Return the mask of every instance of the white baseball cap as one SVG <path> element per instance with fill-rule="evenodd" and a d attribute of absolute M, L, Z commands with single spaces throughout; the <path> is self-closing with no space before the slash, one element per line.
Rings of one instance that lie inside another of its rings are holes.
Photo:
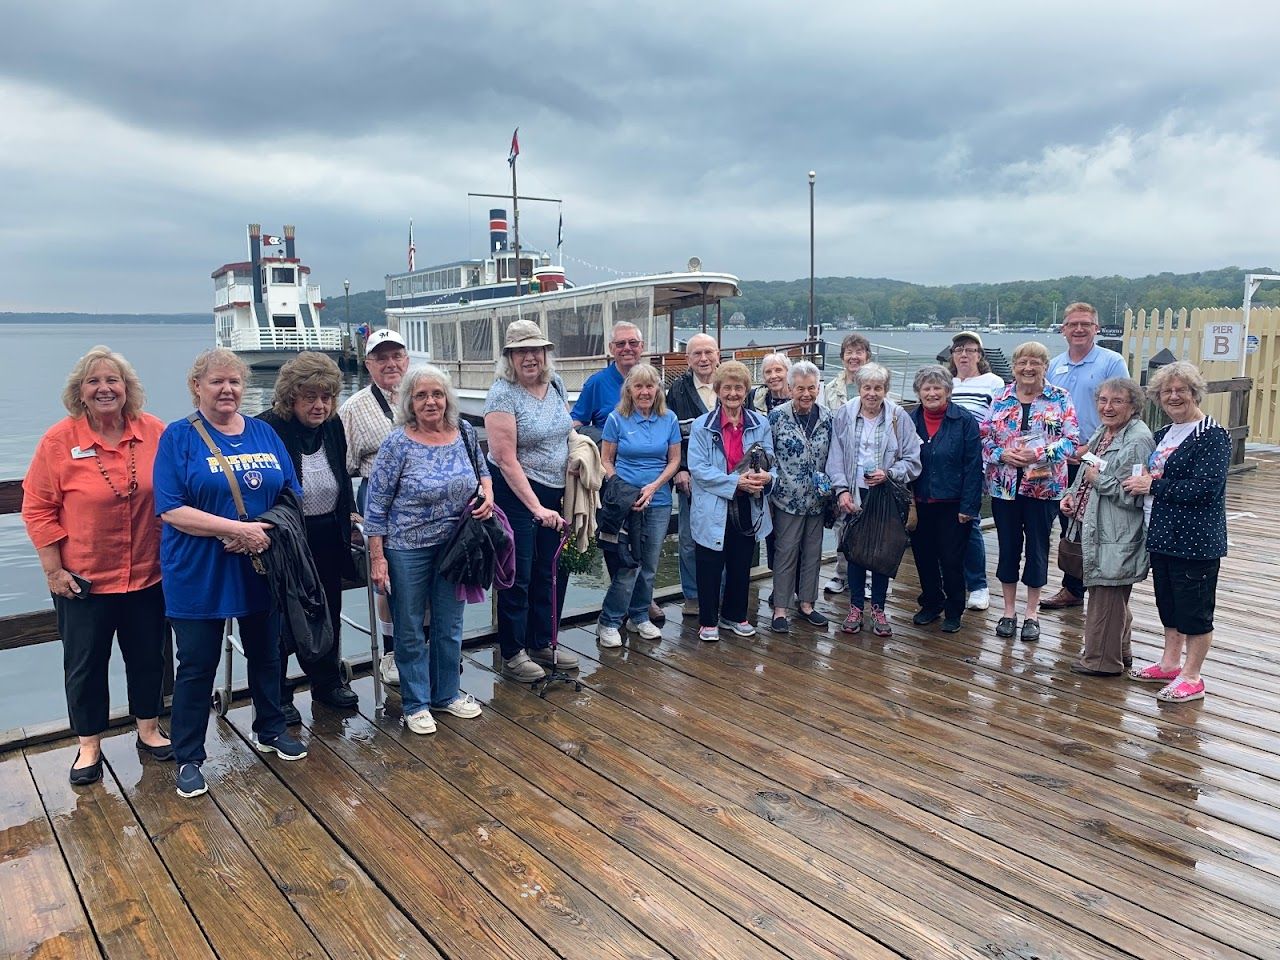
<path fill-rule="evenodd" d="M 381 328 L 370 333 L 366 341 L 366 354 L 373 353 L 376 348 L 385 344 L 390 344 L 407 348 L 405 341 L 396 331 L 388 328 Z"/>

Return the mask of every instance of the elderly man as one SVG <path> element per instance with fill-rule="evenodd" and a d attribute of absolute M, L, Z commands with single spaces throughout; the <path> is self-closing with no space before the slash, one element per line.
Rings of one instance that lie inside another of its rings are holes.
<path fill-rule="evenodd" d="M 607 352 L 614 360 L 606 368 L 590 376 L 585 382 L 571 412 L 575 428 L 594 428 L 594 439 L 599 442 L 599 433 L 610 413 L 617 407 L 623 382 L 630 370 L 644 358 L 644 343 L 642 331 L 634 324 L 624 321 L 614 324 Z"/>
<path fill-rule="evenodd" d="M 347 438 L 347 470 L 350 475 L 362 477 L 357 493 L 357 510 L 364 513 L 369 479 L 378 450 L 392 427 L 399 385 L 409 366 L 409 358 L 404 340 L 396 331 L 385 328 L 372 331 L 366 342 L 365 364 L 371 378 L 371 384 L 352 395 L 338 410 Z M 398 685 L 399 677 L 394 658 L 394 643 L 390 609 L 386 597 L 379 594 L 377 604 L 378 628 L 381 632 L 384 654 L 378 667 L 384 684 Z"/>
<path fill-rule="evenodd" d="M 1067 343 L 1067 350 L 1051 359 L 1045 380 L 1068 391 L 1077 412 L 1082 451 L 1100 424 L 1094 397 L 1097 387 L 1109 378 L 1130 376 L 1122 355 L 1095 344 L 1099 329 L 1097 310 L 1089 303 L 1075 302 L 1066 307 L 1063 314 L 1062 334 Z M 1085 587 L 1083 580 L 1064 574 L 1062 587 L 1057 593 L 1041 602 L 1041 608 L 1058 609 L 1080 606 L 1083 602 Z M 1079 466 L 1079 458 L 1074 456 L 1068 460 L 1068 483 L 1074 482 Z M 1059 519 L 1065 534 L 1068 519 L 1064 516 Z"/>
<path fill-rule="evenodd" d="M 679 570 L 684 601 L 683 614 L 687 617 L 697 617 L 699 609 L 695 562 L 695 546 L 690 526 L 691 506 L 691 483 L 688 465 L 688 428 L 691 421 L 711 411 L 716 406 L 716 396 L 711 382 L 720 361 L 720 348 L 713 337 L 699 333 L 689 339 L 686 350 L 689 370 L 674 381 L 667 394 L 667 405 L 681 423 L 683 435 L 680 468 L 674 479 L 679 499 L 678 529 L 679 533 Z"/>

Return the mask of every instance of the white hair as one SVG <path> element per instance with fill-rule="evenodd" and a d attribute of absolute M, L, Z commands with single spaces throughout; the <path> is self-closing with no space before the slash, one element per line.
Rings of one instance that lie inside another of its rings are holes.
<path fill-rule="evenodd" d="M 424 364 L 409 370 L 399 388 L 397 403 L 398 423 L 409 426 L 417 427 L 417 418 L 413 408 L 413 395 L 419 382 L 423 380 L 434 380 L 443 386 L 446 397 L 445 421 L 451 426 L 457 427 L 459 420 L 459 405 L 457 396 L 448 374 L 443 369 L 431 364 Z"/>
<path fill-rule="evenodd" d="M 821 381 L 821 375 L 819 370 L 816 365 L 809 361 L 805 360 L 801 360 L 789 366 L 787 374 L 787 381 L 789 386 L 794 387 L 796 379 L 800 377 L 813 377 L 820 385 Z"/>

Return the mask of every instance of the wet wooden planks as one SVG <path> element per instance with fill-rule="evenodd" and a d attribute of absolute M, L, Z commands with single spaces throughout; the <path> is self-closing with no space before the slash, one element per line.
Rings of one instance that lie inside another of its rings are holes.
<path fill-rule="evenodd" d="M 888 640 L 796 625 L 792 633 L 701 644 L 672 606 L 662 640 L 600 651 L 588 629 L 565 630 L 563 642 L 583 655 L 583 692 L 559 685 L 543 699 L 495 675 L 493 653 L 472 653 L 462 683 L 486 705 L 478 721 L 441 717 L 437 735 L 417 738 L 372 703 L 371 683 L 360 682 L 361 712 L 342 716 L 299 697 L 312 756 L 295 764 L 253 751 L 246 707 L 209 726 L 209 796 L 186 802 L 173 793 L 173 768 L 138 756 L 130 733 L 107 738 L 105 782 L 84 790 L 65 783 L 75 747 L 67 742 L 0 756 L 0 957 L 795 957 L 1280 958 L 1280 649 L 1280 563 L 1270 535 L 1280 522 L 1280 464 L 1267 462 L 1230 482 L 1232 556 L 1224 562 L 1217 641 L 1205 671 L 1210 695 L 1203 703 L 1163 709 L 1146 686 L 1070 675 L 1084 623 L 1080 611 L 1045 612 L 1039 645 L 995 639 L 996 610 L 970 614 L 957 636 L 909 625 L 917 584 L 908 558 L 890 603 L 896 635 Z M 1135 590 L 1136 656 L 1156 656 L 1160 638 L 1148 584 Z M 819 605 L 835 619 L 845 611 L 839 599 Z"/>

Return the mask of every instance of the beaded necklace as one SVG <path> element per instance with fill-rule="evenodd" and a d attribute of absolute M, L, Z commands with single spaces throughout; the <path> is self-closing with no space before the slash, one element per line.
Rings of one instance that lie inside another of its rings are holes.
<path fill-rule="evenodd" d="M 116 497 L 120 499 L 127 499 L 137 490 L 138 486 L 136 467 L 136 460 L 135 441 L 131 439 L 128 443 L 129 451 L 129 460 L 128 464 L 129 480 L 127 492 L 122 493 L 116 487 L 102 463 L 100 455 L 95 457 L 95 462 L 101 475 Z"/>

